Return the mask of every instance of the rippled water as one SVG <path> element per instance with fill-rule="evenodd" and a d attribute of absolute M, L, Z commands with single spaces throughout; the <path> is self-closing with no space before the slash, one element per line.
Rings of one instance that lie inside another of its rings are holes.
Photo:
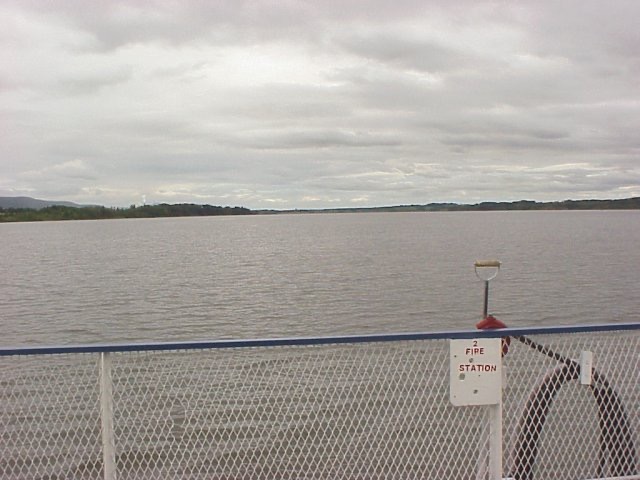
<path fill-rule="evenodd" d="M 0 225 L 2 245 L 0 292 L 0 345 L 68 344 L 105 342 L 191 340 L 420 331 L 472 328 L 481 315 L 483 290 L 472 269 L 477 258 L 496 258 L 504 262 L 499 277 L 492 283 L 490 311 L 512 326 L 640 321 L 637 285 L 640 280 L 640 211 L 555 212 L 395 213 L 288 215 L 26 223 Z"/>

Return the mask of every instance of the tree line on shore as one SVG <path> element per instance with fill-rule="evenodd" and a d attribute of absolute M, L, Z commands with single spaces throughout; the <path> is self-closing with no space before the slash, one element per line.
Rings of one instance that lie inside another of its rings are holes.
<path fill-rule="evenodd" d="M 610 200 L 569 200 L 558 202 L 540 202 L 524 200 L 512 202 L 484 202 L 476 204 L 434 203 L 423 205 L 406 205 L 382 207 L 305 210 L 253 210 L 243 207 L 237 207 L 190 204 L 162 204 L 138 206 L 132 205 L 128 208 L 118 208 L 99 206 L 76 207 L 57 205 L 39 209 L 17 208 L 0 208 L 0 222 L 76 220 L 133 218 L 179 217 L 293 213 L 337 213 L 370 212 L 428 212 L 451 211 L 505 211 L 514 210 L 518 211 L 533 210 L 603 210 L 640 209 L 640 197 Z"/>
<path fill-rule="evenodd" d="M 193 216 L 247 215 L 254 212 L 244 207 L 230 207 L 190 204 L 168 204 L 164 204 L 137 206 L 133 205 L 128 208 L 110 208 L 102 206 L 74 207 L 56 205 L 40 209 L 18 209 L 14 208 L 6 209 L 0 208 L 0 222 L 41 221 L 105 219 L 130 218 L 182 217 Z"/>
<path fill-rule="evenodd" d="M 517 211 L 540 210 L 635 210 L 640 209 L 640 197 L 608 200 L 570 200 L 550 202 L 541 202 L 526 200 L 507 202 L 483 202 L 475 204 L 433 203 L 421 205 L 403 205 L 382 207 L 342 208 L 319 210 L 296 210 L 284 212 L 280 211 L 273 211 L 273 213 L 331 213 L 386 212 L 444 212 L 467 211 Z"/>

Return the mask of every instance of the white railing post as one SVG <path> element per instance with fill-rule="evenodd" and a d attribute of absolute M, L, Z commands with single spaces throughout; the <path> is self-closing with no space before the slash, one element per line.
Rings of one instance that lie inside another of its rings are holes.
<path fill-rule="evenodd" d="M 490 446 L 489 457 L 489 479 L 494 480 L 502 480 L 502 473 L 503 442 L 502 433 L 503 420 L 502 401 L 502 397 L 497 404 L 489 406 L 490 420 L 490 438 L 489 442 Z"/>
<path fill-rule="evenodd" d="M 102 352 L 100 355 L 100 397 L 101 415 L 103 456 L 104 480 L 116 480 L 115 444 L 113 418 L 113 399 L 111 369 L 111 358 L 109 352 Z"/>

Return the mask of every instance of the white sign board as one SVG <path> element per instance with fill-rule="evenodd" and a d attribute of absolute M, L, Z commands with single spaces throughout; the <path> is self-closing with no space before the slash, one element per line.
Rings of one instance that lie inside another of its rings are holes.
<path fill-rule="evenodd" d="M 454 406 L 487 405 L 497 404 L 501 401 L 502 387 L 502 365 L 501 356 L 502 350 L 500 337 L 479 339 L 450 340 L 450 401 Z"/>

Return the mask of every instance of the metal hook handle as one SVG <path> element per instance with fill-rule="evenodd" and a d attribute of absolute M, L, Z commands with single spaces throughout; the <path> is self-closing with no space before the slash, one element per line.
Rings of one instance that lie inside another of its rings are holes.
<path fill-rule="evenodd" d="M 501 262 L 497 260 L 477 260 L 474 264 L 475 272 L 477 277 L 481 280 L 485 281 L 489 281 L 495 278 L 498 274 L 501 266 Z M 491 268 L 496 269 L 490 272 L 489 276 L 487 277 L 480 275 L 479 268 Z"/>

